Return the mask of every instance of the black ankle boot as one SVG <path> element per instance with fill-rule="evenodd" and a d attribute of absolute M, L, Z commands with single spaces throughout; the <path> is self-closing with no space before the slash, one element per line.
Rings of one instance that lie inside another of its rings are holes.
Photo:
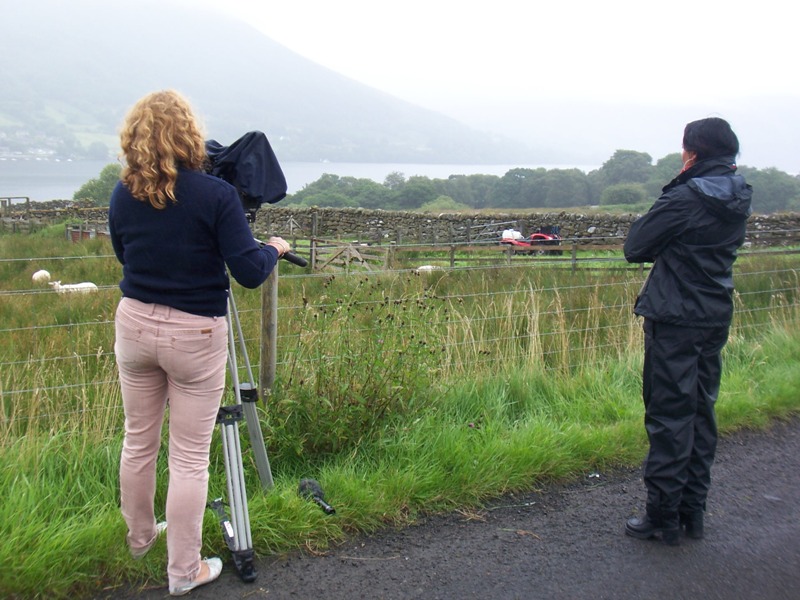
<path fill-rule="evenodd" d="M 686 536 L 693 539 L 703 539 L 703 512 L 697 512 L 695 513 L 680 513 L 680 527 L 685 530 Z"/>
<path fill-rule="evenodd" d="M 650 513 L 655 511 L 648 511 L 647 516 L 628 519 L 625 526 L 625 531 L 627 535 L 639 539 L 648 539 L 660 534 L 662 541 L 668 545 L 678 545 L 680 528 L 678 524 L 678 519 L 665 519 L 659 515 L 657 516 Z"/>

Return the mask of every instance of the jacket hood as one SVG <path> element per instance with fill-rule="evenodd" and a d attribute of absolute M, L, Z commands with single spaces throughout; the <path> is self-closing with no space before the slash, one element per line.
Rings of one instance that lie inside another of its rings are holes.
<path fill-rule="evenodd" d="M 703 161 L 686 173 L 689 177 L 685 184 L 698 194 L 707 210 L 722 219 L 729 222 L 736 222 L 746 220 L 752 213 L 751 205 L 752 195 L 752 188 L 741 175 L 735 174 L 736 166 L 732 157 L 722 157 Z"/>
<path fill-rule="evenodd" d="M 725 221 L 734 222 L 746 220 L 751 214 L 752 187 L 746 183 L 744 178 L 739 175 L 716 176 L 693 178 L 687 182 L 688 187 L 697 192 L 707 209 Z"/>

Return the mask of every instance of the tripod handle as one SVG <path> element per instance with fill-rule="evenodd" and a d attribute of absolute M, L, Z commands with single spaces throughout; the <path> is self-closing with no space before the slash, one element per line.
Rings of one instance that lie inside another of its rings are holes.
<path fill-rule="evenodd" d="M 281 258 L 295 265 L 302 267 L 306 267 L 308 264 L 307 260 L 298 255 L 291 252 L 286 252 Z M 262 247 L 268 244 L 255 237 L 255 241 Z"/>
<path fill-rule="evenodd" d="M 295 265 L 302 267 L 306 267 L 308 264 L 307 260 L 300 256 L 290 252 L 286 252 L 281 258 Z"/>

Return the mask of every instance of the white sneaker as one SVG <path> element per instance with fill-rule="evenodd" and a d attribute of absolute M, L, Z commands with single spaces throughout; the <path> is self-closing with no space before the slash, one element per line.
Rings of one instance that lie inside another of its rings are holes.
<path fill-rule="evenodd" d="M 208 572 L 207 576 L 202 579 L 200 573 L 196 579 L 184 585 L 175 587 L 170 587 L 170 596 L 179 596 L 187 594 L 192 590 L 198 587 L 214 581 L 219 577 L 222 569 L 222 562 L 220 558 L 215 557 L 201 560 L 201 573 L 203 563 L 207 566 Z"/>
<path fill-rule="evenodd" d="M 144 557 L 155 544 L 159 537 L 166 531 L 167 527 L 167 521 L 157 522 L 156 529 L 156 536 L 149 545 L 143 548 L 135 550 L 131 549 L 131 554 L 134 559 L 138 560 Z"/>

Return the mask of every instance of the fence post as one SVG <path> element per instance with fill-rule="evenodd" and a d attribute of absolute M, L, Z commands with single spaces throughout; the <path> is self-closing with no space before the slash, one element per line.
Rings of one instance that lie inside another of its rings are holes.
<path fill-rule="evenodd" d="M 450 266 L 451 268 L 455 267 L 455 244 L 451 244 L 450 249 Z"/>
<path fill-rule="evenodd" d="M 571 257 L 572 273 L 575 273 L 577 270 L 577 242 L 573 242 L 572 247 L 571 253 Z"/>
<path fill-rule="evenodd" d="M 317 248 L 318 226 L 317 213 L 313 212 L 311 216 L 311 235 L 310 246 L 309 250 L 310 252 L 311 272 L 315 271 L 317 267 Z"/>
<path fill-rule="evenodd" d="M 293 216 L 289 216 L 289 223 L 291 243 L 292 248 L 296 248 L 297 237 L 296 234 L 296 229 L 299 229 L 295 220 Z"/>
<path fill-rule="evenodd" d="M 395 250 L 396 245 L 394 241 L 390 241 L 389 245 L 386 249 L 385 254 L 385 262 L 384 269 L 390 269 L 394 266 Z"/>
<path fill-rule="evenodd" d="M 275 380 L 277 357 L 277 318 L 278 296 L 278 273 L 280 260 L 278 261 L 270 275 L 262 286 L 262 310 L 260 368 L 260 386 L 266 397 L 270 392 Z"/>

